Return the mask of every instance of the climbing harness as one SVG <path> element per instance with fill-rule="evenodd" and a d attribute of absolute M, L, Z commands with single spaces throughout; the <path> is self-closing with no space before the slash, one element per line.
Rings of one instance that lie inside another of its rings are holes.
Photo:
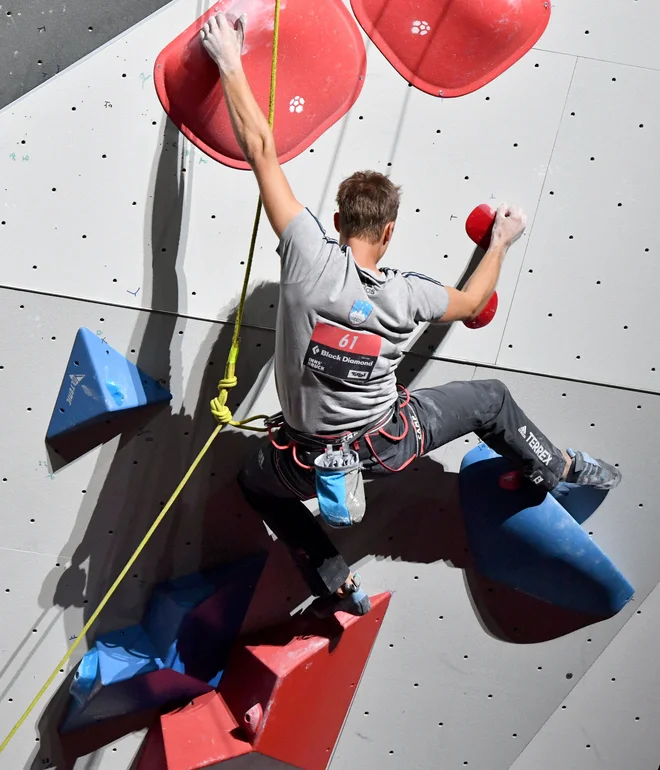
<path fill-rule="evenodd" d="M 410 429 L 410 424 L 406 415 L 406 410 L 408 410 L 415 434 L 416 438 L 416 448 L 414 453 L 401 465 L 397 468 L 392 468 L 382 461 L 373 445 L 372 432 L 365 434 L 365 442 L 369 448 L 373 457 L 383 468 L 389 472 L 394 473 L 400 472 L 410 465 L 414 460 L 420 457 L 424 454 L 424 436 L 416 410 L 411 400 L 409 391 L 401 385 L 399 385 L 403 398 L 398 404 L 398 408 L 404 427 L 403 431 L 400 435 L 396 436 L 389 434 L 382 429 L 376 431 L 382 436 L 394 442 L 399 442 L 404 440 L 407 436 Z"/>
<path fill-rule="evenodd" d="M 280 480 L 295 494 L 301 494 L 293 486 L 282 469 L 281 454 L 290 451 L 294 463 L 304 471 L 314 472 L 316 497 L 320 516 L 330 527 L 343 528 L 358 523 L 363 519 L 366 508 L 363 476 L 364 464 L 360 459 L 360 442 L 364 441 L 370 457 L 389 473 L 401 472 L 424 452 L 424 438 L 416 412 L 408 391 L 404 386 L 398 385 L 400 396 L 385 414 L 360 429 L 334 434 L 312 434 L 299 432 L 287 425 L 281 412 L 267 419 L 266 424 L 271 443 L 276 451 L 275 466 Z M 393 468 L 382 460 L 373 442 L 374 438 L 380 435 L 389 442 L 397 443 L 406 439 L 411 429 L 410 422 L 415 435 L 415 449 L 399 468 Z M 402 431 L 398 436 L 388 432 L 385 428 L 396 414 L 401 419 Z"/>
<path fill-rule="evenodd" d="M 181 481 L 133 553 L 72 644 L 14 726 L 0 745 L 0 753 L 4 750 L 43 696 L 87 634 L 177 499 L 198 466 L 225 425 L 266 433 L 267 429 L 250 425 L 255 421 L 268 419 L 268 415 L 257 415 L 241 420 L 234 420 L 233 415 L 227 404 L 229 391 L 237 385 L 235 370 L 240 348 L 240 333 L 262 209 L 262 201 L 259 197 L 256 210 L 241 294 L 237 311 L 232 340 L 223 378 L 218 384 L 218 395 L 211 403 L 211 412 L 219 424 L 193 462 Z M 272 130 L 274 123 L 276 82 L 281 0 L 274 0 L 274 21 L 271 66 L 268 123 Z"/>

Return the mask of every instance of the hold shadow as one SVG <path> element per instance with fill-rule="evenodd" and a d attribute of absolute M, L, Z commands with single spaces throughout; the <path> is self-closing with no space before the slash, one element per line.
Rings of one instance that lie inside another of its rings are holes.
<path fill-rule="evenodd" d="M 417 375 L 419 363 L 416 358 L 420 356 L 427 358 L 433 358 L 451 329 L 451 323 L 429 323 L 426 329 L 419 335 L 405 355 L 399 366 L 398 373 L 399 382 L 406 387 L 410 386 Z M 454 287 L 457 289 L 463 289 L 476 269 L 485 253 L 478 245 L 473 251 L 469 261 L 464 271 Z"/>

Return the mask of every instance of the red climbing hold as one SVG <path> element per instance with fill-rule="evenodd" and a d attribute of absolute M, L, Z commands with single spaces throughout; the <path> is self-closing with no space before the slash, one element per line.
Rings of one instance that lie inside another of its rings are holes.
<path fill-rule="evenodd" d="M 328 620 L 296 619 L 280 627 L 258 632 L 250 642 L 246 639 L 237 647 L 221 680 L 219 690 L 233 714 L 249 736 L 254 751 L 305 770 L 323 770 L 328 766 L 331 756 L 389 604 L 391 594 L 387 591 L 372 598 L 372 610 L 365 616 L 357 617 L 340 612 Z"/>
<path fill-rule="evenodd" d="M 491 236 L 496 213 L 488 204 L 480 204 L 468 215 L 465 225 L 466 232 L 472 241 L 482 249 L 487 250 L 490 244 Z"/>
<path fill-rule="evenodd" d="M 487 250 L 489 246 L 496 212 L 487 204 L 480 204 L 469 214 L 465 224 L 466 232 L 473 242 L 482 249 Z M 468 321 L 463 321 L 464 325 L 471 329 L 482 328 L 492 321 L 498 308 L 498 294 L 494 291 L 489 300 L 478 316 Z"/>
<path fill-rule="evenodd" d="M 503 474 L 499 477 L 498 484 L 500 488 L 509 491 L 517 491 L 522 487 L 523 481 L 523 476 L 521 471 L 511 471 Z"/>
<path fill-rule="evenodd" d="M 479 314 L 475 318 L 463 322 L 465 326 L 471 329 L 477 329 L 482 328 L 489 324 L 493 319 L 496 313 L 498 306 L 498 296 L 495 290 L 486 304 Z"/>
<path fill-rule="evenodd" d="M 237 723 L 221 697 L 217 693 L 213 692 L 199 697 L 182 709 L 162 716 L 161 722 L 167 770 L 196 770 L 200 768 L 213 767 L 227 760 L 253 752 L 250 744 L 241 738 Z"/>
<path fill-rule="evenodd" d="M 521 58 L 541 37 L 549 21 L 551 3 L 546 0 L 383 0 L 351 0 L 354 13 L 366 33 L 399 73 L 414 86 L 435 96 L 456 97 L 475 91 L 495 78 Z"/>
<path fill-rule="evenodd" d="M 185 707 L 161 716 L 161 723 L 150 730 L 139 759 L 138 770 L 199 770 L 226 764 L 234 768 L 233 759 L 249 754 L 262 755 L 251 767 L 264 767 L 281 763 L 307 770 L 326 770 L 391 598 L 390 592 L 371 597 L 372 609 L 366 616 L 357 617 L 341 612 L 326 620 L 300 617 L 280 626 L 259 631 L 239 641 L 220 682 L 219 691 L 202 695 Z"/>
<path fill-rule="evenodd" d="M 361 34 L 351 15 L 341 0 L 325 0 L 321 3 L 310 3 L 305 0 L 287 0 L 282 5 L 279 35 L 274 137 L 280 163 L 284 163 L 302 152 L 350 109 L 362 89 L 366 68 L 366 54 Z M 202 45 L 199 32 L 204 23 L 217 12 L 227 12 L 230 18 L 239 16 L 245 10 L 248 16 L 246 38 L 243 53 L 243 66 L 257 101 L 267 116 L 269 103 L 274 9 L 272 3 L 254 4 L 221 0 L 167 46 L 157 58 L 154 70 L 154 80 L 158 96 L 166 113 L 188 139 L 215 160 L 234 168 L 249 169 L 234 136 L 217 69 Z"/>

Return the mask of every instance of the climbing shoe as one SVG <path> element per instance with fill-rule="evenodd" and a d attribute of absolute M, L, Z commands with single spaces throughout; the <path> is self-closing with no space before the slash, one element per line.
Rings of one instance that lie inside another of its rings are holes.
<path fill-rule="evenodd" d="M 554 496 L 560 496 L 578 487 L 590 487 L 602 490 L 614 489 L 621 482 L 621 473 L 617 468 L 599 459 L 595 459 L 585 452 L 575 451 L 567 448 L 567 452 L 572 459 L 571 467 L 565 480 L 559 483 L 553 491 Z"/>
<path fill-rule="evenodd" d="M 343 585 L 344 594 L 340 596 L 336 593 L 321 597 L 312 602 L 308 609 L 318 618 L 327 618 L 340 611 L 359 616 L 367 614 L 371 609 L 370 598 L 361 587 L 361 580 L 359 574 L 354 574 L 352 579 Z"/>

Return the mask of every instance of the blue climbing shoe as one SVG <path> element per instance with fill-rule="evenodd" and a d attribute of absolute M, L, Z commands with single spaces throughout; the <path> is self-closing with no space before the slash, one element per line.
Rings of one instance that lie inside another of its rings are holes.
<path fill-rule="evenodd" d="M 620 482 L 622 477 L 620 471 L 615 467 L 599 459 L 595 459 L 585 452 L 575 451 L 569 448 L 567 452 L 572 459 L 571 467 L 565 480 L 560 482 L 551 494 L 556 497 L 567 494 L 570 490 L 580 487 L 590 487 L 602 490 L 614 489 Z"/>
<path fill-rule="evenodd" d="M 340 611 L 359 616 L 366 615 L 371 609 L 370 598 L 361 587 L 361 580 L 359 574 L 354 574 L 352 580 L 343 585 L 345 593 L 342 597 L 335 593 L 317 599 L 307 608 L 318 618 L 327 618 Z"/>

